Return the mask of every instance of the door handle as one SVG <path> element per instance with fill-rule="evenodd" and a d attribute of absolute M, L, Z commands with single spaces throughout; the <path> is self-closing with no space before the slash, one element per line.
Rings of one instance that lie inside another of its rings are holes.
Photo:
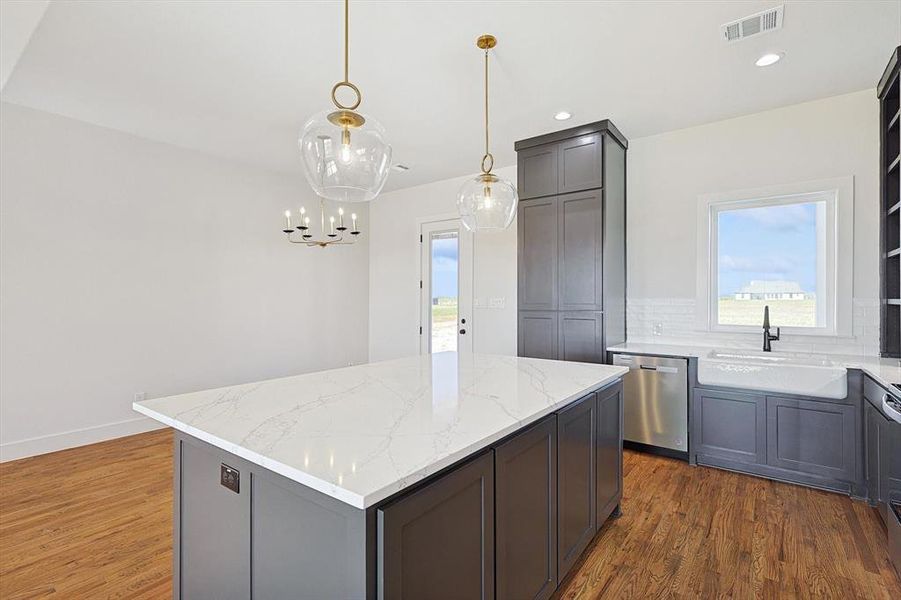
<path fill-rule="evenodd" d="M 466 330 L 465 329 L 461 329 L 460 328 L 459 333 L 462 335 L 466 334 Z"/>

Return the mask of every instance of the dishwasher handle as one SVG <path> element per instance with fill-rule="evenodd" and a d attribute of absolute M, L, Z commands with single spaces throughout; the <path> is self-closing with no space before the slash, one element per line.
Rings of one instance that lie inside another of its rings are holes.
<path fill-rule="evenodd" d="M 643 365 L 639 365 L 640 369 L 644 370 L 653 371 L 660 373 L 669 374 L 678 374 L 680 369 L 673 367 L 661 366 Z"/>

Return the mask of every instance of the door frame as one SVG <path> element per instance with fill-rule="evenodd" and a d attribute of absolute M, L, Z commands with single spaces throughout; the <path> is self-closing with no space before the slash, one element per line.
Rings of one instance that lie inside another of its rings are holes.
<path fill-rule="evenodd" d="M 460 218 L 455 212 L 417 218 L 417 234 L 419 238 L 419 325 L 420 329 L 419 354 L 430 354 L 431 336 L 430 304 L 426 301 L 431 297 L 431 260 L 430 245 L 425 244 L 426 234 L 436 231 L 448 231 L 456 229 L 459 233 L 458 276 L 458 329 L 466 329 L 466 335 L 457 334 L 458 352 L 473 352 L 473 321 L 472 317 L 473 299 L 473 273 L 474 235 L 464 227 Z M 465 324 L 460 322 L 464 318 Z"/>

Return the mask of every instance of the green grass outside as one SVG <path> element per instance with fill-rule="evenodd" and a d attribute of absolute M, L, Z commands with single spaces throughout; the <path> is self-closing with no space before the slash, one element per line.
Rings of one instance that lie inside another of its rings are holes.
<path fill-rule="evenodd" d="M 432 304 L 432 323 L 436 323 L 455 322 L 458 314 L 457 298 L 438 297 L 438 305 Z"/>

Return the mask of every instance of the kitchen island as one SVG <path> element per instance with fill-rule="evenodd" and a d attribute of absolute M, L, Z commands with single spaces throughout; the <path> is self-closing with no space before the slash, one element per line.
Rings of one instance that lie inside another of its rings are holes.
<path fill-rule="evenodd" d="M 617 512 L 622 493 L 622 367 L 491 355 L 443 353 L 368 364 L 139 402 L 134 409 L 177 430 L 175 446 L 174 593 L 175 598 L 487 598 L 550 597 L 606 518 Z"/>

